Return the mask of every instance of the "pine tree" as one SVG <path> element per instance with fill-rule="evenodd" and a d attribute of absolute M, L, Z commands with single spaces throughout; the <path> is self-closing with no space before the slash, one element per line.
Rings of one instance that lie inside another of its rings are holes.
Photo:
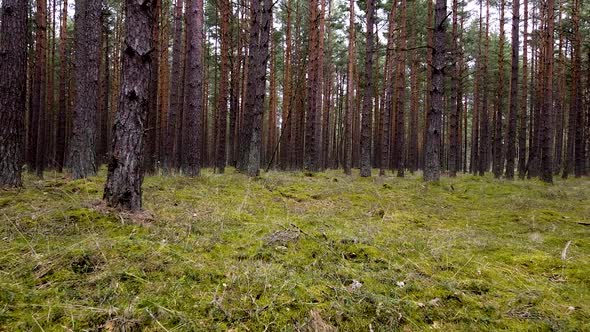
<path fill-rule="evenodd" d="M 151 35 L 154 22 L 153 12 L 154 8 L 154 0 L 148 0 L 142 3 L 132 0 L 125 0 L 125 49 L 123 53 L 123 60 L 120 105 L 114 124 L 113 150 L 109 162 L 107 179 L 104 191 L 104 199 L 109 206 L 135 211 L 142 208 L 142 195 L 144 144 L 144 125 L 147 121 L 151 62 L 150 53 L 153 47 Z"/>
<path fill-rule="evenodd" d="M 425 145 L 425 154 L 424 181 L 438 181 L 440 177 L 440 153 L 442 122 L 442 114 L 444 106 L 444 88 L 443 84 L 444 80 L 445 58 L 445 22 L 447 8 L 446 7 L 446 0 L 436 0 L 435 11 L 435 17 L 432 56 L 433 62 L 432 66 L 431 93 L 431 98 L 432 104 L 427 116 L 427 133 Z"/>
<path fill-rule="evenodd" d="M 25 105 L 27 54 L 27 0 L 4 0 L 1 5 L 0 11 L 0 77 L 3 77 L 0 81 L 0 134 L 0 188 L 13 187 L 22 187 L 21 170 L 22 166 Z"/>
<path fill-rule="evenodd" d="M 75 25 L 75 77 L 76 95 L 74 107 L 72 135 L 69 148 L 68 167 L 74 179 L 84 178 L 95 174 L 98 170 L 95 152 L 97 133 L 97 112 L 99 100 L 99 72 L 100 42 L 102 1 L 78 0 L 76 4 Z"/>
<path fill-rule="evenodd" d="M 361 147 L 360 162 L 360 177 L 367 177 L 371 176 L 371 151 L 372 121 L 373 99 L 373 48 L 374 38 L 373 34 L 374 22 L 374 0 L 366 0 L 367 7 L 366 12 L 367 13 L 366 24 L 366 43 L 365 66 L 365 88 L 363 96 L 363 105 L 361 122 L 360 149 Z"/>

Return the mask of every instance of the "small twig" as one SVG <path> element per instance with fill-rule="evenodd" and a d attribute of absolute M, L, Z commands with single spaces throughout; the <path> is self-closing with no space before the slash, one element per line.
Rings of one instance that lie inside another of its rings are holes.
<path fill-rule="evenodd" d="M 41 330 L 42 332 L 46 332 L 45 331 L 38 321 L 33 315 L 32 317 L 33 319 L 37 325 Z"/>
<path fill-rule="evenodd" d="M 561 259 L 565 261 L 567 258 L 567 256 L 568 250 L 570 246 L 572 241 L 571 240 L 567 242 L 561 254 Z"/>
<path fill-rule="evenodd" d="M 169 330 L 165 328 L 151 312 L 150 310 L 146 308 L 146 310 L 148 313 L 155 321 L 164 331 L 170 332 Z"/>

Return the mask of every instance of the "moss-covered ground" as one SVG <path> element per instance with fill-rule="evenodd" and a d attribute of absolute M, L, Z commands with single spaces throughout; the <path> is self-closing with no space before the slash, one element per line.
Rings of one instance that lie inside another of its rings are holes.
<path fill-rule="evenodd" d="M 341 331 L 418 331 L 436 329 L 444 331 L 590 331 L 590 179 L 558 180 L 551 186 L 533 180 L 512 182 L 484 177 L 463 176 L 425 185 L 418 176 L 374 178 L 345 177 L 339 170 L 316 174 L 268 172 L 253 180 L 232 171 L 219 176 L 206 169 L 200 178 L 152 176 L 144 180 L 144 206 L 151 216 L 138 218 L 107 209 L 99 205 L 105 174 L 86 180 L 66 181 L 61 174 L 46 174 L 44 181 L 27 174 L 24 189 L 0 192 L 0 331 L 296 331 L 300 330 Z"/>

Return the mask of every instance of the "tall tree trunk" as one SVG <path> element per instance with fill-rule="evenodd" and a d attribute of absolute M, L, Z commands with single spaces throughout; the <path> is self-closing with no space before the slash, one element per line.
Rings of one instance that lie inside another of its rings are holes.
<path fill-rule="evenodd" d="M 394 98 L 394 73 L 393 69 L 395 57 L 394 47 L 395 37 L 395 15 L 397 6 L 392 5 L 389 15 L 388 22 L 388 33 L 386 55 L 386 61 L 384 75 L 384 86 L 385 96 L 384 105 L 382 109 L 381 124 L 382 131 L 381 136 L 380 153 L 381 153 L 379 165 L 380 167 L 379 175 L 384 176 L 386 171 L 390 165 L 390 149 L 391 137 L 390 133 Z"/>
<path fill-rule="evenodd" d="M 453 65 L 451 66 L 452 78 L 451 76 L 450 115 L 449 146 L 449 163 L 448 161 L 449 174 L 452 178 L 456 176 L 457 171 L 460 167 L 457 162 L 457 158 L 460 153 L 459 135 L 460 129 L 460 120 L 458 112 L 459 105 L 461 104 L 461 99 L 458 99 L 457 90 L 458 90 L 460 70 L 458 63 L 459 63 L 459 55 L 457 39 L 458 39 L 458 0 L 453 0 L 452 5 L 452 21 L 453 19 L 451 36 L 452 40 L 451 46 L 452 50 Z"/>
<path fill-rule="evenodd" d="M 113 151 L 109 163 L 107 179 L 104 191 L 104 199 L 109 206 L 135 211 L 142 208 L 142 191 L 143 173 L 142 169 L 144 153 L 144 125 L 147 120 L 149 101 L 149 91 L 151 64 L 152 40 L 151 35 L 154 22 L 153 13 L 155 0 L 147 0 L 143 3 L 132 0 L 125 0 L 125 43 L 126 47 L 123 53 L 123 61 L 120 106 L 115 121 L 114 128 Z"/>
<path fill-rule="evenodd" d="M 152 69 L 150 73 L 149 100 L 149 108 L 147 121 L 147 126 L 145 131 L 144 172 L 149 173 L 153 173 L 155 170 L 157 156 L 158 126 L 158 103 L 159 65 L 160 49 L 159 40 L 160 30 L 159 19 L 161 11 L 161 0 L 154 0 L 152 34 L 153 51 L 150 53 Z"/>
<path fill-rule="evenodd" d="M 575 146 L 574 151 L 574 169 L 575 177 L 580 177 L 585 173 L 584 118 L 584 110 L 582 104 L 582 89 L 581 68 L 582 46 L 582 37 L 580 31 L 580 22 L 581 0 L 574 0 L 573 13 L 572 17 L 573 21 L 574 39 L 573 47 L 574 51 L 573 64 L 573 86 L 572 91 L 574 91 L 571 102 L 572 106 L 572 114 L 575 118 L 572 130 L 576 133 L 573 144 Z M 586 78 L 590 80 L 590 76 Z"/>
<path fill-rule="evenodd" d="M 219 90 L 217 102 L 217 110 L 216 114 L 219 131 L 217 133 L 217 144 L 215 168 L 218 173 L 224 173 L 226 162 L 226 142 L 228 95 L 230 58 L 230 45 L 231 41 L 229 20 L 231 16 L 230 0 L 220 0 L 218 3 L 219 9 L 221 46 L 220 49 L 220 75 Z"/>
<path fill-rule="evenodd" d="M 239 160 L 238 169 L 252 177 L 258 176 L 260 171 L 260 167 L 262 132 L 262 126 L 264 102 L 266 91 L 266 76 L 269 48 L 270 22 L 272 15 L 272 0 L 264 0 L 262 4 L 260 0 L 251 0 L 251 17 L 249 51 L 249 61 L 245 107 L 247 113 L 244 117 L 245 123 L 243 127 L 243 131 L 240 136 L 242 141 L 245 142 L 242 147 Z"/>
<path fill-rule="evenodd" d="M 481 111 L 479 118 L 480 122 L 480 128 L 479 159 L 478 164 L 479 168 L 478 172 L 480 176 L 483 176 L 488 169 L 489 163 L 489 126 L 488 103 L 488 91 L 487 86 L 489 50 L 489 21 L 490 15 L 489 6 L 489 0 L 486 0 L 486 16 L 485 39 L 485 48 L 483 58 L 481 85 L 482 104 Z"/>
<path fill-rule="evenodd" d="M 84 178 L 93 175 L 97 172 L 95 149 L 97 135 L 96 130 L 97 117 L 95 112 L 98 108 L 99 97 L 98 93 L 100 45 L 100 37 L 102 1 L 81 0 L 76 2 L 75 28 L 75 47 L 76 51 L 75 64 L 76 95 L 75 100 L 72 134 L 69 152 L 69 167 L 71 174 L 74 179 Z"/>
<path fill-rule="evenodd" d="M 512 48 L 511 61 L 510 96 L 510 104 L 508 124 L 506 158 L 506 168 L 505 175 L 509 180 L 514 178 L 516 150 L 516 139 L 518 104 L 518 96 L 519 44 L 519 10 L 520 4 L 519 0 L 513 0 L 512 7 L 512 19 L 511 44 Z"/>
<path fill-rule="evenodd" d="M 518 175 L 520 179 L 524 179 L 526 174 L 527 137 L 527 110 L 528 88 L 528 20 L 528 0 L 524 0 L 524 31 L 523 35 L 522 80 L 522 88 L 520 108 L 519 119 L 518 146 Z"/>
<path fill-rule="evenodd" d="M 563 145 L 564 115 L 564 99 L 566 86 L 565 75 L 564 37 L 564 27 L 562 18 L 563 8 L 562 2 L 559 5 L 558 26 L 559 33 L 558 60 L 556 71 L 557 76 L 552 84 L 553 84 L 554 103 L 553 110 L 555 124 L 554 131 L 554 154 L 553 171 L 555 175 L 559 174 L 562 166 Z"/>
<path fill-rule="evenodd" d="M 360 177 L 367 177 L 371 176 L 371 145 L 373 98 L 373 48 L 374 38 L 373 34 L 374 22 L 374 0 L 367 0 L 366 38 L 365 73 L 365 90 L 363 96 L 363 105 L 361 122 L 360 150 L 361 148 L 360 161 Z"/>
<path fill-rule="evenodd" d="M 445 56 L 445 25 L 444 23 L 446 15 L 446 0 L 436 0 L 434 34 L 434 44 L 432 50 L 433 63 L 432 68 L 432 80 L 431 93 L 432 107 L 428 110 L 427 125 L 427 129 L 424 176 L 424 181 L 438 181 L 440 177 L 440 159 L 441 129 L 441 119 L 444 106 L 444 88 L 443 84 L 444 80 Z"/>
<path fill-rule="evenodd" d="M 203 65 L 202 61 L 203 47 L 203 0 L 187 0 L 186 23 L 186 68 L 183 113 L 183 120 L 182 145 L 183 153 L 181 163 L 182 170 L 189 176 L 196 176 L 200 175 L 201 163 L 201 154 L 202 134 L 203 128 L 202 124 L 203 110 Z"/>
<path fill-rule="evenodd" d="M 505 19 L 505 0 L 500 0 L 499 44 L 498 45 L 498 66 L 499 70 L 498 75 L 498 83 L 496 99 L 495 123 L 494 127 L 495 131 L 494 136 L 493 173 L 495 178 L 500 178 L 504 172 L 503 171 L 504 165 L 503 142 L 503 125 L 504 103 L 504 51 L 505 35 L 504 31 Z"/>
<path fill-rule="evenodd" d="M 407 40 L 406 31 L 407 4 L 406 0 L 401 0 L 400 13 L 400 20 L 399 24 L 400 32 L 398 36 L 397 64 L 396 93 L 396 119 L 395 138 L 393 146 L 394 148 L 394 165 L 397 170 L 398 177 L 403 177 L 405 168 L 405 122 L 406 78 L 406 38 Z"/>
<path fill-rule="evenodd" d="M 26 100 L 27 56 L 27 0 L 3 0 L 0 15 L 0 78 L 0 124 L 0 182 L 0 188 L 13 187 L 22 187 L 21 171 L 22 167 L 24 122 Z"/>
<path fill-rule="evenodd" d="M 319 171 L 320 161 L 320 151 L 321 110 L 321 99 L 317 100 L 322 94 L 318 95 L 318 89 L 320 85 L 320 56 L 320 47 L 319 43 L 320 33 L 320 14 L 318 8 L 318 0 L 310 0 L 309 5 L 309 54 L 308 69 L 307 92 L 307 107 L 306 118 L 304 166 L 306 170 L 313 172 Z"/>
<path fill-rule="evenodd" d="M 46 143 L 45 138 L 46 110 L 45 98 L 46 94 L 46 62 L 47 40 L 47 18 L 46 14 L 47 4 L 46 0 L 37 0 L 36 25 L 36 46 L 35 51 L 36 55 L 35 70 L 33 77 L 32 106 L 31 104 L 32 120 L 30 129 L 31 135 L 31 139 L 29 148 L 32 149 L 32 165 L 35 169 L 38 176 L 42 177 L 45 166 L 45 147 Z"/>
<path fill-rule="evenodd" d="M 59 101 L 57 118 L 56 139 L 56 166 L 58 172 L 62 172 L 65 158 L 66 130 L 66 118 L 68 113 L 67 92 L 68 73 L 67 69 L 68 65 L 67 54 L 67 27 L 68 5 L 68 0 L 63 0 L 60 27 L 60 64 Z"/>
<path fill-rule="evenodd" d="M 282 119 L 282 123 L 280 147 L 280 164 L 282 169 L 287 169 L 291 166 L 290 162 L 291 146 L 291 136 L 294 119 L 290 108 L 292 96 L 291 95 L 291 46 L 292 42 L 291 29 L 291 0 L 286 0 L 286 19 L 284 24 L 285 26 L 285 45 L 283 79 L 283 96 Z"/>
<path fill-rule="evenodd" d="M 165 171 L 178 167 L 177 163 L 176 152 L 178 148 L 177 143 L 177 137 L 181 135 L 178 124 L 183 103 L 183 100 L 180 98 L 182 86 L 182 65 L 181 61 L 182 57 L 181 53 L 183 49 L 182 45 L 183 15 L 183 0 L 176 0 L 174 8 L 174 33 L 172 51 L 172 60 L 170 92 L 170 103 L 167 124 L 166 145 L 164 167 Z"/>
<path fill-rule="evenodd" d="M 545 48 L 544 103 L 542 107 L 542 115 L 541 150 L 541 173 L 540 177 L 542 181 L 549 183 L 553 183 L 553 144 L 552 135 L 553 121 L 552 117 L 553 103 L 553 53 L 554 31 L 554 0 L 547 0 L 546 17 L 545 42 Z"/>
<path fill-rule="evenodd" d="M 355 12 L 354 14 L 355 5 L 354 0 L 349 0 L 349 31 L 347 79 L 347 105 L 344 135 L 345 139 L 344 146 L 344 173 L 348 175 L 352 174 L 353 142 L 352 135 L 353 137 L 353 117 L 355 105 L 354 102 L 354 70 L 355 48 Z"/>

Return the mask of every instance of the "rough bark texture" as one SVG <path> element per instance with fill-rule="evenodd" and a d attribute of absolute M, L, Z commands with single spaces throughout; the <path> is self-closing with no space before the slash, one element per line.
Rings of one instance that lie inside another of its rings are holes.
<path fill-rule="evenodd" d="M 511 44 L 512 48 L 511 61 L 510 96 L 510 103 L 508 123 L 506 158 L 506 168 L 505 175 L 507 179 L 514 179 L 516 150 L 516 137 L 518 105 L 518 73 L 519 67 L 518 63 L 519 59 L 519 8 L 520 4 L 519 0 L 513 0 L 512 9 L 512 19 Z"/>
<path fill-rule="evenodd" d="M 116 116 L 114 127 L 113 149 L 108 168 L 108 174 L 104 192 L 104 199 L 109 206 L 135 211 L 142 208 L 142 191 L 143 173 L 142 169 L 144 150 L 144 125 L 147 119 L 151 63 L 152 41 L 151 37 L 153 21 L 154 0 L 148 0 L 141 3 L 134 0 L 125 0 L 125 49 L 123 53 L 123 60 L 121 90 L 119 111 Z"/>
<path fill-rule="evenodd" d="M 307 92 L 307 107 L 306 118 L 304 166 L 305 170 L 313 172 L 319 171 L 320 165 L 320 158 L 321 102 L 321 90 L 319 90 L 320 82 L 320 47 L 319 43 L 320 17 L 317 0 L 310 0 L 309 5 L 309 54 L 308 69 Z"/>
<path fill-rule="evenodd" d="M 60 81 L 59 86 L 59 99 L 57 119 L 56 140 L 56 165 L 58 172 L 62 171 L 64 165 L 65 157 L 66 131 L 66 119 L 68 111 L 67 96 L 67 87 L 68 77 L 67 73 L 68 63 L 66 56 L 67 56 L 67 26 L 68 4 L 68 0 L 63 0 L 62 7 L 60 30 L 60 73 L 59 77 Z"/>
<path fill-rule="evenodd" d="M 400 32 L 398 36 L 398 42 L 397 46 L 398 50 L 396 86 L 396 117 L 395 138 L 393 146 L 394 150 L 393 154 L 394 160 L 394 164 L 398 177 L 403 177 L 405 168 L 405 127 L 406 73 L 406 22 L 407 4 L 406 0 L 401 0 L 400 13 L 400 20 L 399 24 Z"/>
<path fill-rule="evenodd" d="M 99 70 L 101 19 L 102 1 L 81 0 L 76 2 L 75 27 L 75 79 L 76 93 L 73 118 L 73 124 L 71 142 L 69 148 L 69 168 L 72 178 L 77 179 L 94 175 L 97 171 L 95 148 L 97 136 L 96 129 L 98 104 L 99 100 Z"/>
<path fill-rule="evenodd" d="M 489 49 L 489 20 L 490 16 L 489 7 L 489 0 L 486 0 L 486 16 L 485 39 L 485 47 L 483 57 L 483 62 L 481 71 L 481 93 L 482 99 L 481 112 L 479 117 L 480 123 L 480 137 L 478 158 L 479 156 L 478 165 L 478 175 L 483 176 L 488 169 L 489 161 L 489 128 L 488 103 L 488 93 L 487 84 Z"/>
<path fill-rule="evenodd" d="M 574 147 L 574 169 L 575 177 L 581 177 L 585 172 L 585 161 L 584 116 L 584 111 L 582 101 L 582 86 L 581 71 L 582 43 L 582 39 L 580 31 L 580 18 L 581 0 L 574 0 L 574 7 L 573 19 L 574 31 L 574 53 L 573 66 L 575 85 L 572 96 L 572 109 L 575 117 L 574 124 L 574 129 L 570 127 L 570 130 L 575 130 Z"/>
<path fill-rule="evenodd" d="M 231 15 L 230 0 L 219 0 L 218 4 L 219 8 L 220 30 L 221 35 L 220 60 L 220 74 L 219 91 L 217 101 L 217 105 L 216 120 L 218 129 L 216 142 L 217 146 L 215 166 L 216 172 L 220 173 L 224 173 L 226 162 L 226 140 L 227 124 L 228 94 L 228 87 L 230 83 L 229 78 L 229 68 L 230 64 L 229 60 L 230 54 L 230 31 L 229 20 Z"/>
<path fill-rule="evenodd" d="M 552 117 L 553 105 L 553 53 L 554 31 L 554 0 L 548 0 L 546 9 L 545 52 L 544 101 L 541 117 L 542 117 L 541 144 L 541 170 L 540 179 L 545 182 L 549 183 L 553 183 L 553 144 L 552 135 L 553 121 Z"/>
<path fill-rule="evenodd" d="M 444 80 L 445 54 L 445 26 L 444 22 L 446 15 L 446 0 L 436 0 L 435 11 L 434 40 L 432 51 L 433 64 L 432 65 L 431 93 L 432 107 L 428 110 L 427 123 L 427 132 L 425 150 L 424 181 L 438 181 L 440 177 L 440 157 L 441 131 L 442 114 L 444 105 L 444 88 L 443 84 Z"/>
<path fill-rule="evenodd" d="M 504 164 L 503 143 L 503 125 L 504 103 L 504 51 L 505 35 L 504 31 L 505 15 L 505 0 L 500 0 L 500 23 L 499 21 L 500 28 L 498 50 L 498 66 L 499 70 L 498 75 L 498 82 L 496 100 L 496 109 L 494 117 L 495 122 L 494 126 L 493 157 L 493 173 L 495 178 L 500 178 L 503 173 Z"/>
<path fill-rule="evenodd" d="M 203 103 L 203 65 L 202 61 L 203 47 L 203 0 L 187 0 L 186 23 L 186 70 L 183 113 L 182 150 L 183 151 L 181 163 L 182 170 L 189 176 L 196 176 L 200 175 L 201 163 L 201 154 Z"/>
<path fill-rule="evenodd" d="M 528 0 L 524 0 L 524 23 L 523 44 L 522 88 L 520 109 L 519 118 L 518 145 L 518 176 L 520 179 L 524 179 L 526 175 L 527 136 L 527 110 L 528 88 L 528 12 Z"/>
<path fill-rule="evenodd" d="M 453 18 L 451 39 L 452 37 L 452 51 L 453 65 L 451 66 L 452 78 L 451 76 L 450 115 L 449 146 L 449 155 L 448 162 L 449 174 L 451 177 L 455 177 L 459 166 L 457 162 L 457 157 L 459 154 L 460 145 L 458 141 L 459 135 L 459 121 L 458 107 L 461 103 L 461 100 L 457 98 L 457 90 L 458 90 L 460 70 L 458 65 L 459 61 L 459 56 L 457 40 L 458 22 L 458 0 L 453 0 L 452 5 Z"/>
<path fill-rule="evenodd" d="M 385 72 L 384 78 L 385 80 L 384 85 L 386 85 L 384 103 L 382 110 L 381 123 L 381 129 L 380 160 L 379 164 L 380 168 L 379 175 L 384 176 L 386 171 L 390 165 L 390 145 L 391 139 L 390 134 L 394 97 L 394 75 L 393 71 L 395 51 L 394 53 L 395 25 L 395 20 L 396 6 L 392 6 L 389 16 L 388 31 Z"/>
<path fill-rule="evenodd" d="M 349 33 L 347 81 L 347 105 L 344 130 L 344 173 L 348 175 L 352 175 L 352 163 L 353 149 L 352 145 L 353 125 L 352 125 L 354 109 L 354 67 L 355 45 L 354 10 L 354 0 L 350 0 L 349 7 Z"/>
<path fill-rule="evenodd" d="M 371 147 L 372 125 L 373 91 L 373 48 L 374 38 L 373 34 L 374 24 L 374 0 L 366 0 L 367 5 L 366 40 L 365 69 L 365 88 L 363 96 L 363 105 L 361 123 L 360 148 L 361 149 L 360 158 L 360 177 L 367 177 L 371 176 Z"/>
<path fill-rule="evenodd" d="M 27 0 L 3 0 L 0 15 L 0 78 L 0 124 L 0 181 L 0 188 L 11 187 L 18 187 L 22 185 L 21 174 L 23 142 L 22 136 L 24 131 L 25 99 L 26 83 L 27 49 Z"/>
<path fill-rule="evenodd" d="M 291 140 L 292 124 L 294 120 L 291 115 L 292 114 L 290 109 L 292 96 L 291 95 L 291 46 L 292 42 L 291 27 L 291 4 L 290 0 L 286 0 L 286 8 L 287 10 L 285 24 L 285 45 L 283 79 L 283 96 L 282 119 L 282 126 L 280 144 L 280 165 L 282 169 L 287 169 L 291 166 L 290 162 Z"/>
<path fill-rule="evenodd" d="M 170 92 L 170 104 L 168 113 L 166 143 L 164 166 L 165 171 L 178 167 L 177 160 L 175 152 L 178 147 L 176 143 L 178 134 L 180 135 L 178 120 L 184 101 L 180 98 L 182 85 L 182 67 L 181 60 L 182 46 L 183 14 L 183 0 L 176 0 L 174 14 L 174 33 L 172 51 L 172 62 Z"/>
<path fill-rule="evenodd" d="M 243 130 L 240 136 L 243 143 L 240 150 L 240 157 L 238 163 L 238 169 L 252 177 L 258 176 L 260 171 L 261 146 L 262 136 L 262 126 L 266 81 L 266 73 L 269 49 L 270 21 L 272 14 L 272 0 L 264 0 L 262 4 L 260 0 L 251 0 L 251 19 L 249 49 L 249 56 L 247 84 L 247 93 L 245 97 L 245 113 Z"/>
<path fill-rule="evenodd" d="M 158 124 L 158 86 L 160 78 L 159 75 L 159 63 L 160 51 L 159 38 L 160 30 L 159 19 L 161 11 L 161 0 L 153 0 L 154 2 L 153 18 L 154 22 L 152 26 L 152 39 L 153 49 L 150 54 L 151 58 L 151 65 L 152 69 L 150 74 L 149 99 L 149 108 L 147 122 L 147 126 L 145 132 L 146 137 L 145 140 L 144 172 L 149 173 L 153 173 L 155 170 L 157 160 Z"/>
<path fill-rule="evenodd" d="M 45 166 L 45 157 L 46 137 L 45 133 L 46 115 L 46 105 L 45 101 L 46 95 L 46 77 L 47 31 L 47 18 L 46 14 L 47 4 L 46 0 L 37 0 L 36 27 L 36 46 L 35 51 L 36 55 L 35 68 L 35 72 L 33 76 L 32 90 L 32 104 L 31 106 L 32 120 L 29 131 L 32 134 L 29 147 L 32 155 L 32 165 L 35 169 L 38 176 L 42 177 Z"/>

